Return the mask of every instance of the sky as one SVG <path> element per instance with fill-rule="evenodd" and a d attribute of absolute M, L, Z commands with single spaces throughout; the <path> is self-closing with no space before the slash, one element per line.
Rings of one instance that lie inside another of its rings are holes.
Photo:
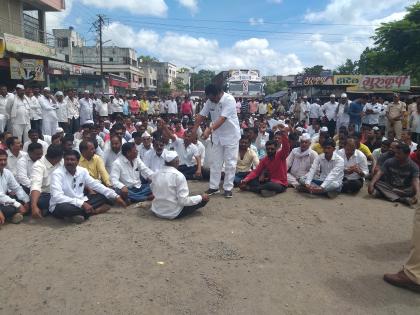
<path fill-rule="evenodd" d="M 320 64 L 329 69 L 334 69 L 348 58 L 353 60 L 358 59 L 362 51 L 373 44 L 371 37 L 380 23 L 402 19 L 406 13 L 406 7 L 418 0 L 318 0 L 314 1 L 298 0 L 159 0 L 66 0 L 66 8 L 64 12 L 47 14 L 47 29 L 74 27 L 82 36 L 88 45 L 95 45 L 98 37 L 91 27 L 98 14 L 103 14 L 110 20 L 104 31 L 104 40 L 106 45 L 134 48 L 138 55 L 151 55 L 162 61 L 169 61 L 180 67 L 185 66 L 197 70 L 204 69 L 219 71 L 233 69 L 258 69 L 265 75 L 285 75 L 299 73 L 303 68 Z"/>

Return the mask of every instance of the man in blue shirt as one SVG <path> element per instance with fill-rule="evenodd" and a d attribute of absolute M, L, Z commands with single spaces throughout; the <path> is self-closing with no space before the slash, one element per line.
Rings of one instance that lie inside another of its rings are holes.
<path fill-rule="evenodd" d="M 348 113 L 350 117 L 350 124 L 354 124 L 355 128 L 355 132 L 360 132 L 362 113 L 363 115 L 363 110 L 364 106 L 366 103 L 366 96 L 363 96 L 363 97 L 354 101 L 350 104 L 349 113 Z"/>

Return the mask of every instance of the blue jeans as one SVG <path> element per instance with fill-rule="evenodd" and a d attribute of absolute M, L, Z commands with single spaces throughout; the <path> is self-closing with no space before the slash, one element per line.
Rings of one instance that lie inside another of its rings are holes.
<path fill-rule="evenodd" d="M 137 202 L 145 201 L 152 193 L 151 189 L 149 184 L 142 184 L 140 188 L 134 188 L 136 187 L 128 188 L 128 198 L 130 201 Z"/>
<path fill-rule="evenodd" d="M 234 181 L 234 185 L 235 187 L 239 185 L 240 183 L 250 172 L 237 172 L 235 175 Z"/>
<path fill-rule="evenodd" d="M 195 179 L 194 178 L 194 176 L 197 170 L 197 166 L 190 166 L 190 167 L 186 165 L 179 165 L 178 170 L 179 171 L 185 176 L 187 180 Z"/>
<path fill-rule="evenodd" d="M 45 216 L 49 214 L 49 210 L 50 200 L 51 196 L 50 193 L 41 193 L 41 194 L 38 201 L 38 206 L 41 210 L 43 216 Z"/>

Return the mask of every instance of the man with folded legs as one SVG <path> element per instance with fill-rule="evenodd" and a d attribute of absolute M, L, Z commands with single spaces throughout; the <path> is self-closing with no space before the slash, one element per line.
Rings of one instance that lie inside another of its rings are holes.
<path fill-rule="evenodd" d="M 22 221 L 23 217 L 23 214 L 29 211 L 29 197 L 15 179 L 13 175 L 9 170 L 5 168 L 7 164 L 7 154 L 5 150 L 0 149 L 0 225 L 4 224 L 7 219 L 16 224 Z M 8 194 L 14 193 L 17 199 L 13 198 Z"/>
<path fill-rule="evenodd" d="M 165 166 L 151 176 L 152 180 L 151 188 L 154 196 L 151 208 L 152 211 L 156 216 L 167 219 L 173 219 L 183 217 L 192 213 L 205 206 L 209 200 L 209 196 L 206 194 L 194 196 L 189 196 L 189 191 L 187 181 L 184 175 L 177 170 L 179 162 L 177 151 L 166 151 L 162 154 L 165 162 Z"/>
<path fill-rule="evenodd" d="M 51 197 L 49 210 L 53 216 L 63 219 L 69 218 L 75 223 L 81 223 L 92 215 L 103 213 L 111 208 L 106 204 L 110 198 L 121 206 L 126 207 L 124 200 L 111 189 L 106 187 L 90 176 L 88 171 L 84 168 L 78 166 L 80 155 L 76 150 L 64 152 L 64 165 L 56 169 L 51 176 Z M 97 193 L 86 195 L 84 194 L 85 188 L 95 191 Z"/>
<path fill-rule="evenodd" d="M 277 143 L 273 140 L 269 140 L 266 144 L 266 157 L 261 160 L 256 169 L 255 169 L 246 177 L 241 181 L 240 186 L 241 190 L 246 190 L 258 193 L 265 197 L 270 197 L 283 192 L 288 188 L 287 175 L 287 164 L 286 159 L 289 153 L 289 143 L 287 131 L 283 129 L 281 139 L 281 149 L 277 151 Z"/>

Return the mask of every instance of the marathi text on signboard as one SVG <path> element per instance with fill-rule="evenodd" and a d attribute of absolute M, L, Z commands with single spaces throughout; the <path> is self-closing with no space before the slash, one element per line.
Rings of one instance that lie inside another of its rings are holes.
<path fill-rule="evenodd" d="M 10 69 L 11 79 L 15 80 L 36 81 L 45 81 L 44 64 L 44 60 L 32 59 L 27 59 L 17 60 L 14 58 L 10 58 Z"/>
<path fill-rule="evenodd" d="M 12 52 L 19 53 L 23 53 L 37 56 L 50 57 L 54 55 L 55 51 L 54 49 L 47 46 L 47 45 L 20 37 L 8 34 L 4 34 L 4 38 L 6 43 L 6 50 Z"/>
<path fill-rule="evenodd" d="M 360 90 L 373 91 L 406 91 L 410 89 L 410 76 L 402 76 L 380 75 L 364 75 L 360 81 L 358 87 Z"/>
<path fill-rule="evenodd" d="M 361 75 L 334 75 L 334 85 L 356 86 L 359 85 L 359 83 L 362 77 Z"/>
<path fill-rule="evenodd" d="M 299 86 L 304 85 L 304 86 L 319 85 L 333 85 L 333 76 L 296 76 L 295 79 L 295 85 Z"/>

